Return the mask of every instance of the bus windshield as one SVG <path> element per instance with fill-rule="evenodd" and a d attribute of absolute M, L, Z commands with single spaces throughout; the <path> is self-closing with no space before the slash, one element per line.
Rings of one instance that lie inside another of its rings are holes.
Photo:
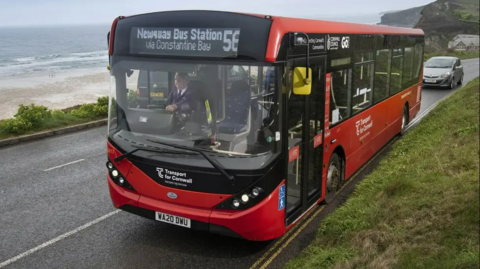
<path fill-rule="evenodd" d="M 142 146 L 166 147 L 161 145 L 170 144 L 203 149 L 221 154 L 228 154 L 230 158 L 248 155 L 275 154 L 281 149 L 280 144 L 276 142 L 279 136 L 278 117 L 278 100 L 275 77 L 276 67 L 260 65 L 218 64 L 195 61 L 186 62 L 140 59 L 129 57 L 115 60 L 111 70 L 111 86 L 109 118 L 109 136 L 114 140 L 122 140 Z"/>

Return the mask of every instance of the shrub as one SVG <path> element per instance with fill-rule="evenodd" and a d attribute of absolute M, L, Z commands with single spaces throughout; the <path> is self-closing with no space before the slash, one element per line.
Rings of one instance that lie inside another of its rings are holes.
<path fill-rule="evenodd" d="M 74 106 L 67 109 L 57 110 L 51 110 L 44 106 L 38 106 L 33 104 L 27 105 L 19 105 L 19 109 L 12 119 L 0 120 L 0 140 L 11 135 L 21 135 L 31 131 L 35 131 L 67 125 L 79 123 L 97 118 L 108 117 L 108 110 L 109 96 L 97 98 L 97 102 L 92 104 L 86 104 Z M 115 100 L 113 97 L 112 101 L 114 104 Z"/>
<path fill-rule="evenodd" d="M 61 118 L 65 116 L 65 112 L 64 112 L 60 110 L 53 110 L 52 112 L 52 116 L 56 118 Z"/>
<path fill-rule="evenodd" d="M 19 105 L 19 110 L 18 108 L 17 114 L 14 115 L 15 118 L 20 118 L 24 121 L 31 124 L 32 127 L 35 128 L 39 127 L 42 123 L 42 122 L 51 117 L 51 110 L 50 110 L 44 106 L 37 106 L 33 104 L 31 104 L 27 106 L 23 105 Z"/>
<path fill-rule="evenodd" d="M 128 99 L 129 107 L 137 107 L 138 105 L 138 99 L 137 92 L 134 90 L 129 90 L 128 93 Z"/>
<path fill-rule="evenodd" d="M 108 96 L 103 96 L 105 97 L 101 97 L 97 98 L 97 105 L 102 106 L 108 106 L 109 99 Z"/>
<path fill-rule="evenodd" d="M 95 116 L 102 117 L 107 117 L 108 115 L 108 105 L 104 105 L 106 106 L 98 106 L 94 107 L 94 108 L 93 112 Z"/>
<path fill-rule="evenodd" d="M 72 110 L 70 113 L 71 114 L 74 116 L 81 118 L 86 118 L 90 117 L 94 115 L 94 110 L 96 106 L 96 104 L 84 104 L 77 109 Z"/>
<path fill-rule="evenodd" d="M 20 117 L 9 119 L 3 121 L 3 131 L 9 134 L 19 135 L 24 133 L 32 129 L 33 126 L 32 123 Z"/>

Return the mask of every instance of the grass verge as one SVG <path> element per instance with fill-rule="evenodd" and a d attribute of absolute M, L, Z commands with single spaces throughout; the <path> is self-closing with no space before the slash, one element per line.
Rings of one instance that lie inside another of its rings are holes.
<path fill-rule="evenodd" d="M 480 54 L 477 50 L 477 52 L 470 52 L 456 51 L 454 52 L 447 52 L 429 53 L 425 53 L 424 56 L 424 60 L 427 60 L 433 57 L 440 56 L 450 56 L 459 58 L 461 60 L 476 58 L 480 58 Z"/>
<path fill-rule="evenodd" d="M 20 105 L 17 113 L 13 118 L 0 121 L 0 140 L 49 130 L 57 128 L 70 126 L 106 118 L 108 115 L 108 97 L 101 97 L 97 99 L 97 103 L 81 105 L 61 110 L 51 110 L 43 106 L 37 106 L 33 104 L 27 105 Z"/>
<path fill-rule="evenodd" d="M 285 268 L 479 268 L 479 154 L 479 79 L 477 78 L 441 103 L 424 118 L 421 123 L 402 139 L 395 143 L 391 152 L 383 159 L 375 170 L 360 183 L 347 202 L 323 221 L 312 244 L 305 249 L 300 256 L 288 262 Z"/>

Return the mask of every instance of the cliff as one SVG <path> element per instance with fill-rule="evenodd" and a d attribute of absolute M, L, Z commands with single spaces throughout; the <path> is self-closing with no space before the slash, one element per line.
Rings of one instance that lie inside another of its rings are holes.
<path fill-rule="evenodd" d="M 379 25 L 383 25 L 405 27 L 420 28 L 425 32 L 426 38 L 426 52 L 433 52 L 446 51 L 448 47 L 448 42 L 452 40 L 457 34 L 479 34 L 479 0 L 438 0 L 427 5 L 408 9 L 408 10 L 384 12 L 381 18 Z"/>
<path fill-rule="evenodd" d="M 387 12 L 382 15 L 380 25 L 394 26 L 401 27 L 414 27 L 419 21 L 421 17 L 421 12 L 424 6 L 419 7 L 411 8 L 410 9 L 399 11 Z"/>
<path fill-rule="evenodd" d="M 426 52 L 432 52 L 445 51 L 448 47 L 448 42 L 458 34 L 479 34 L 479 4 L 478 0 L 438 0 L 425 6 L 421 12 L 421 18 L 415 26 L 415 28 L 420 28 L 426 33 Z"/>

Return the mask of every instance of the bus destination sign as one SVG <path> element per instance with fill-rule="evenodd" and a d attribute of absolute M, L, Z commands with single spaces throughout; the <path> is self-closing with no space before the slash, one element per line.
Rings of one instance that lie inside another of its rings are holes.
<path fill-rule="evenodd" d="M 133 27 L 131 31 L 130 42 L 130 53 L 137 54 L 150 54 L 172 56 L 187 56 L 210 57 L 233 57 L 237 56 L 240 33 L 240 28 L 162 28 L 140 27 Z"/>

